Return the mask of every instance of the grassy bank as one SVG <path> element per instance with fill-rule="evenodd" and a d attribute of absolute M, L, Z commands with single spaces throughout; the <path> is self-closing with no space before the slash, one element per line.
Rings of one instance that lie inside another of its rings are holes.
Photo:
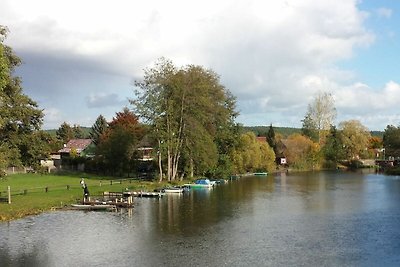
<path fill-rule="evenodd" d="M 159 187 L 165 186 L 165 184 L 160 184 L 156 182 L 152 182 L 123 179 L 118 179 L 107 177 L 96 177 L 83 174 L 57 175 L 23 174 L 14 174 L 0 180 L 0 221 L 5 221 L 20 218 L 29 215 L 33 215 L 56 208 L 63 207 L 81 200 L 84 192 L 80 186 L 80 180 L 83 176 L 92 196 L 101 195 L 104 191 L 121 192 L 127 188 L 131 190 L 152 190 Z M 9 185 L 11 189 L 11 204 L 7 204 L 7 189 Z"/>

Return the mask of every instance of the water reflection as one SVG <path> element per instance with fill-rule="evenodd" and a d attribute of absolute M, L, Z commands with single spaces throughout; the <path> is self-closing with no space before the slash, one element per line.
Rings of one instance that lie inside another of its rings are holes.
<path fill-rule="evenodd" d="M 196 190 L 183 194 L 172 194 L 160 199 L 136 199 L 134 210 L 121 210 L 115 213 L 70 211 L 49 213 L 7 223 L 0 224 L 0 266 L 94 266 L 112 263 L 116 266 L 170 266 L 184 263 L 191 266 L 338 266 L 396 266 L 400 265 L 400 179 L 373 174 L 336 172 L 315 173 L 287 174 L 265 177 L 247 177 L 207 190 Z"/>

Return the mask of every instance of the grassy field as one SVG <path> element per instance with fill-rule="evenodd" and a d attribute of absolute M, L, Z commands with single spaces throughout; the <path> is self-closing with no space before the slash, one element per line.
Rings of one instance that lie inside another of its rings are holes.
<path fill-rule="evenodd" d="M 90 176 L 85 174 L 53 175 L 27 174 L 14 174 L 0 179 L 0 221 L 5 221 L 19 218 L 30 215 L 36 214 L 56 208 L 63 207 L 82 200 L 83 195 L 83 191 L 80 185 L 80 179 L 83 177 L 89 189 L 91 196 L 102 195 L 103 191 L 120 192 L 128 188 L 130 190 L 152 190 L 156 188 L 165 186 L 165 184 L 161 184 L 157 182 L 152 182 L 132 180 Z M 7 189 L 9 185 L 11 189 L 11 204 L 7 204 Z"/>

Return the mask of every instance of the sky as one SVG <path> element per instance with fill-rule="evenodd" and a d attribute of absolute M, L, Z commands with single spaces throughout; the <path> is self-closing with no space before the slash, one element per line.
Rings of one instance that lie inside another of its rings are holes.
<path fill-rule="evenodd" d="M 331 1 L 309 0 L 220 0 L 216 1 L 160 0 L 135 1 L 75 0 L 1 0 L 0 5 L 0 25 L 7 26 L 10 31 L 6 42 L 24 62 L 14 73 L 22 78 L 24 93 L 36 101 L 45 114 L 43 129 L 57 129 L 64 122 L 74 125 L 91 127 L 100 114 L 110 120 L 126 106 L 131 108 L 128 99 L 134 98 L 134 82 L 143 78 L 145 68 L 151 68 L 160 56 L 172 60 L 177 67 L 189 64 L 200 65 L 220 75 L 220 82 L 236 96 L 239 115 L 236 121 L 246 126 L 267 125 L 287 127 L 301 127 L 307 108 L 318 92 L 332 93 L 337 111 L 336 125 L 345 120 L 358 120 L 371 130 L 384 130 L 387 125 L 400 125 L 400 1 L 382 0 L 339 0 Z"/>

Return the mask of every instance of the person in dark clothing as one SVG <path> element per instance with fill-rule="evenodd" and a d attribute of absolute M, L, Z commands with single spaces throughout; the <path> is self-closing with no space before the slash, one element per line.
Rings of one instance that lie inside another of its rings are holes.
<path fill-rule="evenodd" d="M 91 200 L 89 199 L 89 195 L 90 196 L 88 188 L 86 184 L 84 184 L 84 202 Z"/>

